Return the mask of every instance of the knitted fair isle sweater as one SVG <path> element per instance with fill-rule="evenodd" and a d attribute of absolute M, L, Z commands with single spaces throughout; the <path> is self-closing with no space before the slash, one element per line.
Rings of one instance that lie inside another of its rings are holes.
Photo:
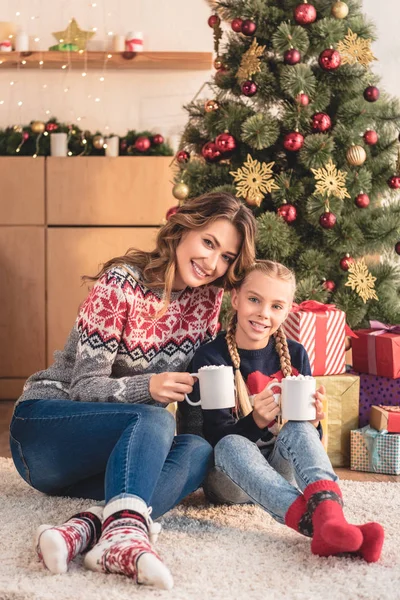
<path fill-rule="evenodd" d="M 98 280 L 80 309 L 77 319 L 63 350 L 55 353 L 54 362 L 50 367 L 31 376 L 25 384 L 22 396 L 17 402 L 34 399 L 68 399 L 78 401 L 137 403 L 159 404 L 149 395 L 149 379 L 153 374 L 168 371 L 185 371 L 197 348 L 215 337 L 223 293 L 222 289 L 212 286 L 189 288 L 173 293 L 167 310 L 158 320 L 154 317 L 164 304 L 161 290 L 150 288 L 142 283 L 140 270 L 131 268 L 118 267 L 111 268 Z"/>

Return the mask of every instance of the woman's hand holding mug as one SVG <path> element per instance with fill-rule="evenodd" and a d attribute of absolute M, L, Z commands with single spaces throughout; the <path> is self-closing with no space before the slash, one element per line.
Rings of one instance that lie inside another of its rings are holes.
<path fill-rule="evenodd" d="M 176 401 L 181 402 L 185 399 L 185 395 L 192 392 L 195 381 L 192 375 L 186 372 L 166 372 L 152 375 L 149 382 L 149 391 L 152 398 L 157 401 L 166 404 L 176 402 Z"/>

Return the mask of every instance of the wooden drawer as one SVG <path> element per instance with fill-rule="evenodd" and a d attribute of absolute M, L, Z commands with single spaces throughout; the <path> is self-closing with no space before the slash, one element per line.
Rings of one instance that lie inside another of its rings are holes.
<path fill-rule="evenodd" d="M 0 225 L 43 225 L 45 217 L 45 157 L 39 157 L 35 159 L 31 157 L 0 157 L 0 178 L 1 184 L 0 207 Z"/>
<path fill-rule="evenodd" d="M 172 157 L 118 157 L 114 158 L 102 157 L 63 158 L 49 157 L 47 161 L 46 177 L 47 185 L 47 217 L 49 225 L 149 225 L 160 226 L 168 209 L 177 203 L 172 194 L 172 173 L 169 167 Z"/>

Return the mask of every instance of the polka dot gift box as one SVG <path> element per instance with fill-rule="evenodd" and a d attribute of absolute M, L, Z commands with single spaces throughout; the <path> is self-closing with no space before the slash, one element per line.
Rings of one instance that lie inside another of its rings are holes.
<path fill-rule="evenodd" d="M 367 374 L 360 374 L 360 392 L 359 415 L 359 427 L 363 427 L 369 424 L 370 410 L 372 405 L 400 406 L 400 379 L 394 379 Z"/>

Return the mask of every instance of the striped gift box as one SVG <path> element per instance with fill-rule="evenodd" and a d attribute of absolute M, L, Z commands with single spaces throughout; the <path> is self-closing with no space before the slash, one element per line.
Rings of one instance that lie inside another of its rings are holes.
<path fill-rule="evenodd" d="M 337 309 L 333 306 L 314 301 L 306 301 L 299 305 L 295 304 L 282 326 L 287 337 L 300 343 L 305 347 L 309 358 L 313 376 L 342 374 L 346 371 L 345 354 L 346 316 L 344 312 Z"/>
<path fill-rule="evenodd" d="M 392 433 L 383 433 L 377 431 L 368 426 L 351 431 L 351 462 L 350 466 L 351 470 L 396 475 L 400 475 L 400 435 Z"/>

